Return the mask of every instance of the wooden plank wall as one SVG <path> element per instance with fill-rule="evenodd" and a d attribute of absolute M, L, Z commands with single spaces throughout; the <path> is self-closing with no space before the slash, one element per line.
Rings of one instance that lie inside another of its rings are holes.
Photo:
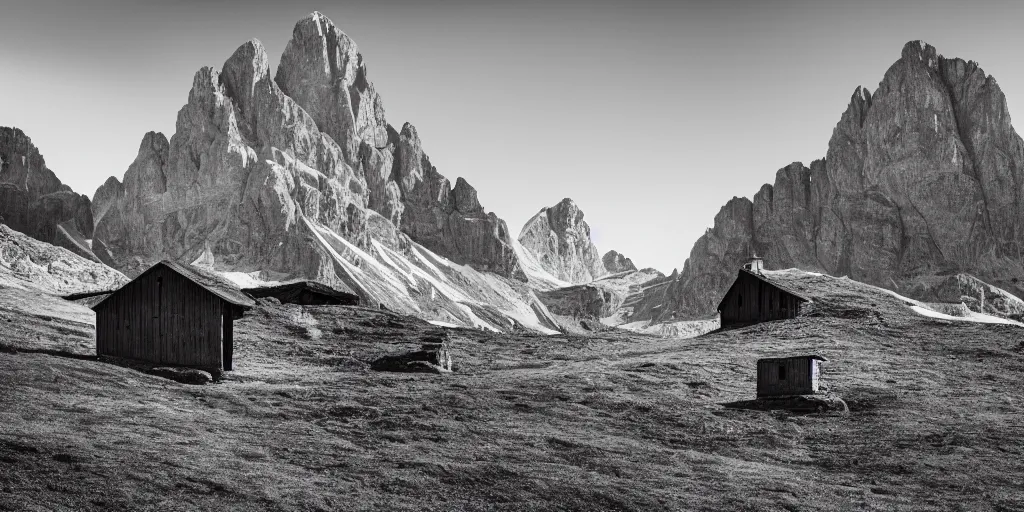
<path fill-rule="evenodd" d="M 811 365 L 813 361 L 809 358 L 793 358 L 777 360 L 758 361 L 757 374 L 757 396 L 772 396 L 810 394 L 815 392 L 811 374 Z M 779 366 L 785 366 L 785 380 L 779 380 Z"/>
<path fill-rule="evenodd" d="M 722 304 L 721 321 L 723 325 L 762 322 L 796 317 L 799 313 L 801 301 L 797 297 L 758 278 L 745 272 L 741 272 L 727 294 L 726 299 Z"/>
<path fill-rule="evenodd" d="M 222 318 L 223 300 L 187 279 L 166 268 L 158 268 L 128 284 L 103 302 L 97 310 L 97 354 L 107 355 L 164 364 L 220 369 L 222 365 Z"/>

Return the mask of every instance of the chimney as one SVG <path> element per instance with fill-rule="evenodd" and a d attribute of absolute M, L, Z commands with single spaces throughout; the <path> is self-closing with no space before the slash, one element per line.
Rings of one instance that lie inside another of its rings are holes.
<path fill-rule="evenodd" d="M 756 252 L 749 260 L 748 262 L 743 265 L 743 268 L 753 273 L 760 274 L 764 268 L 763 259 L 756 255 Z"/>

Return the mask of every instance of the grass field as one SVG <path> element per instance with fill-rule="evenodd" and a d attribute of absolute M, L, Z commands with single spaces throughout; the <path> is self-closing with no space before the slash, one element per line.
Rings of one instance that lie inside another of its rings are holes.
<path fill-rule="evenodd" d="M 380 355 L 419 348 L 418 339 L 439 329 L 418 320 L 362 308 L 281 306 L 266 301 L 236 324 L 235 370 L 221 382 L 200 387 L 181 384 L 94 359 L 91 311 L 74 304 L 18 290 L 0 288 L 0 510 L 953 510 L 1024 510 L 1024 376 L 1023 328 L 918 317 L 892 295 L 842 291 L 817 299 L 813 315 L 677 341 L 612 331 L 594 337 L 502 335 L 470 330 L 451 331 L 455 371 L 452 375 L 379 373 L 369 370 L 369 362 Z M 826 355 L 824 382 L 849 403 L 849 414 L 796 414 L 724 409 L 721 403 L 753 398 L 757 357 L 810 352 Z"/>

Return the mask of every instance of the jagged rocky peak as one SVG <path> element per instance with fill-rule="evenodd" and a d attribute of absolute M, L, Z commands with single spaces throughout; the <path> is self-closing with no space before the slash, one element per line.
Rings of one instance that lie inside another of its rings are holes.
<path fill-rule="evenodd" d="M 119 186 L 123 190 L 127 190 L 133 195 L 148 197 L 166 192 L 167 188 L 167 178 L 165 171 L 170 149 L 169 141 L 164 134 L 150 131 L 145 134 L 140 144 L 136 159 L 126 176 L 124 184 L 113 184 L 113 193 Z M 118 182 L 115 177 L 114 183 Z"/>
<path fill-rule="evenodd" d="M 278 275 L 344 280 L 348 271 L 331 260 L 351 256 L 351 248 L 325 248 L 341 239 L 359 251 L 371 250 L 374 239 L 392 250 L 406 251 L 413 241 L 450 260 L 525 281 L 504 221 L 485 211 L 472 187 L 462 179 L 453 188 L 431 163 L 414 128 L 407 122 L 399 132 L 386 123 L 382 102 L 367 78 L 366 69 L 354 43 L 321 13 L 314 13 L 297 22 L 275 75 L 271 75 L 266 48 L 256 38 L 240 45 L 219 70 L 205 66 L 196 73 L 187 104 L 179 111 L 174 135 L 168 141 L 158 134 L 147 134 L 120 187 L 112 180 L 98 190 L 97 242 L 105 261 L 125 271 L 165 258 L 189 262 L 200 258 L 223 270 L 265 271 Z M 327 232 L 327 238 L 311 236 L 310 228 Z"/>
<path fill-rule="evenodd" d="M 112 205 L 124 195 L 124 187 L 120 180 L 111 175 L 97 190 L 92 201 L 91 207 L 94 223 L 98 223 L 106 213 Z"/>
<path fill-rule="evenodd" d="M 381 99 L 368 79 L 365 65 L 356 44 L 322 13 L 314 12 L 298 22 L 282 56 L 275 79 L 285 94 L 291 97 L 311 115 L 320 129 L 340 144 L 350 158 L 356 158 L 360 143 L 364 142 L 372 147 L 385 148 L 389 142 L 385 112 Z"/>
<path fill-rule="evenodd" d="M 483 212 L 483 208 L 480 203 L 478 197 L 477 192 L 463 177 L 458 177 L 453 192 L 454 203 L 453 208 L 463 213 L 470 213 Z"/>
<path fill-rule="evenodd" d="M 841 118 L 840 125 L 846 122 L 857 128 L 863 125 L 864 120 L 871 107 L 872 97 L 871 93 L 866 87 L 858 86 L 851 95 L 850 101 L 846 111 Z"/>
<path fill-rule="evenodd" d="M 576 284 L 589 282 L 608 273 L 597 249 L 591 239 L 590 226 L 583 220 L 584 215 L 581 209 L 568 197 L 554 206 L 543 208 L 524 225 L 518 240 L 528 250 L 532 252 L 545 270 L 557 278 Z"/>
<path fill-rule="evenodd" d="M 912 62 L 915 60 L 924 63 L 929 67 L 937 66 L 939 58 L 940 57 L 934 47 L 922 40 L 913 40 L 906 43 L 903 48 L 901 54 L 901 59 Z"/>
<path fill-rule="evenodd" d="M 63 184 L 47 166 L 42 155 L 25 133 L 17 128 L 0 127 L 0 221 L 15 230 L 38 240 L 66 248 L 81 256 L 95 260 L 88 241 L 93 235 L 93 219 L 89 197 L 73 192 L 68 186 Z"/>
<path fill-rule="evenodd" d="M 631 259 L 620 253 L 614 250 L 606 252 L 602 259 L 604 266 L 609 273 L 618 273 L 628 271 L 635 271 L 637 268 Z"/>
<path fill-rule="evenodd" d="M 262 106 L 256 102 L 266 102 L 270 101 L 269 95 L 277 96 L 279 92 L 270 78 L 269 60 L 264 47 L 258 39 L 252 39 L 239 47 L 224 64 L 219 78 L 223 85 L 225 94 L 232 99 L 240 114 L 245 135 L 252 139 L 260 138 L 255 131 Z"/>
<path fill-rule="evenodd" d="M 774 184 L 766 185 L 754 196 L 749 215 L 727 205 L 715 220 L 715 226 L 696 243 L 673 289 L 672 306 L 684 316 L 700 317 L 711 313 L 743 259 L 753 250 L 763 255 L 771 268 L 799 268 L 849 277 L 914 295 L 917 284 L 934 276 L 966 272 L 1019 295 L 1024 290 L 1012 279 L 1024 273 L 1024 218 L 1018 214 L 1024 207 L 1024 143 L 1011 126 L 1006 101 L 997 83 L 973 62 L 946 58 L 925 42 L 911 41 L 904 46 L 900 58 L 886 71 L 874 94 L 858 86 L 832 134 L 825 159 L 813 162 L 809 168 L 794 163 L 778 171 Z"/>

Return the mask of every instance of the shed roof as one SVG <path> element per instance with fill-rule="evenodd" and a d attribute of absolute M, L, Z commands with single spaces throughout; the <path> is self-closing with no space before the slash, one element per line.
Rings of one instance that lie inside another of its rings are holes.
<path fill-rule="evenodd" d="M 745 274 L 753 277 L 772 286 L 805 302 L 809 302 L 812 300 L 801 293 L 794 291 L 794 289 L 788 285 L 785 279 L 780 278 L 777 272 L 766 273 L 758 272 L 753 272 L 744 268 L 740 268 L 736 281 Z M 737 282 L 734 282 L 718 304 L 718 310 L 721 311 L 731 291 Z"/>
<path fill-rule="evenodd" d="M 115 289 L 113 290 L 105 290 L 97 291 L 81 292 L 64 295 L 61 297 L 65 300 L 72 301 L 95 297 L 104 295 L 108 295 L 117 290 Z"/>
<path fill-rule="evenodd" d="M 87 297 L 74 299 L 66 299 L 74 302 L 80 305 L 90 308 L 90 309 L 101 302 L 102 302 L 114 292 L 107 292 L 105 293 L 96 295 L 92 295 Z"/>
<path fill-rule="evenodd" d="M 758 359 L 758 362 L 771 362 L 787 360 L 800 359 L 810 359 L 824 361 L 826 362 L 829 361 L 826 357 L 820 355 L 814 354 L 804 354 L 806 355 L 783 356 L 771 358 L 764 358 Z"/>
<path fill-rule="evenodd" d="M 255 305 L 255 301 L 239 289 L 231 282 L 213 272 L 198 268 L 194 266 L 168 260 L 163 260 L 148 269 L 133 280 L 134 281 L 161 267 L 168 268 L 229 303 L 248 309 Z M 94 310 L 107 300 L 105 299 L 92 306 Z M 111 295 L 117 294 L 116 290 Z"/>
<path fill-rule="evenodd" d="M 316 281 L 299 280 L 272 285 L 246 288 L 241 291 L 256 296 L 264 296 L 279 292 L 298 289 L 305 289 L 317 293 L 333 297 L 341 297 L 348 296 L 358 298 L 358 295 L 342 282 L 332 286 Z"/>
<path fill-rule="evenodd" d="M 767 271 L 757 272 L 752 272 L 743 268 L 739 272 L 744 272 L 776 287 L 808 303 L 811 299 L 799 292 L 795 291 L 783 274 L 776 272 Z"/>

